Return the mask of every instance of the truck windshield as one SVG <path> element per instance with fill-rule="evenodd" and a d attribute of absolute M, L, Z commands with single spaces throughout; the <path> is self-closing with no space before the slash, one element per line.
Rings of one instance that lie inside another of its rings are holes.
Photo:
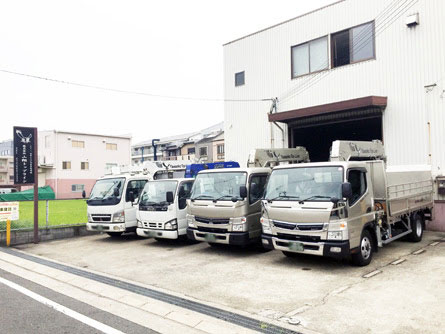
<path fill-rule="evenodd" d="M 240 186 L 246 185 L 247 173 L 243 172 L 219 172 L 217 173 L 202 173 L 197 175 L 195 182 L 192 188 L 191 199 L 195 199 L 212 200 L 216 199 L 221 200 L 231 200 L 232 197 L 240 198 Z"/>
<path fill-rule="evenodd" d="M 114 205 L 120 202 L 121 197 L 124 186 L 125 178 L 110 178 L 104 179 L 97 180 L 92 190 L 88 201 L 87 202 L 88 205 Z"/>
<path fill-rule="evenodd" d="M 149 181 L 145 186 L 141 197 L 140 206 L 161 205 L 166 203 L 166 193 L 171 191 L 174 196 L 176 191 L 177 185 L 177 181 L 169 180 L 170 181 L 160 181 L 159 182 Z"/>
<path fill-rule="evenodd" d="M 343 168 L 338 166 L 322 167 L 303 167 L 283 169 L 278 169 L 273 171 L 269 179 L 265 195 L 265 200 L 315 201 L 329 201 L 332 197 L 341 198 L 341 185 L 343 181 Z"/>

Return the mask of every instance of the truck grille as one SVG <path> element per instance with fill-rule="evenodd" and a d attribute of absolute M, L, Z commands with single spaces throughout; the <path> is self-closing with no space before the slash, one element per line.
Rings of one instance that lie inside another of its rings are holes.
<path fill-rule="evenodd" d="M 273 221 L 274 226 L 278 227 L 279 228 L 291 230 L 310 231 L 320 231 L 322 230 L 324 225 L 323 223 L 315 224 L 302 224 L 277 221 Z"/>
<path fill-rule="evenodd" d="M 318 242 L 322 239 L 318 236 L 311 236 L 295 235 L 279 233 L 277 233 L 277 237 L 280 239 L 296 241 L 311 242 Z"/>
<path fill-rule="evenodd" d="M 91 216 L 94 222 L 110 222 L 111 220 L 111 214 L 92 214 Z"/>
<path fill-rule="evenodd" d="M 142 222 L 142 226 L 143 228 L 147 228 L 162 229 L 162 223 L 150 222 Z"/>
<path fill-rule="evenodd" d="M 209 224 L 229 224 L 229 219 L 227 218 L 209 218 L 199 217 L 195 217 L 195 220 L 198 222 Z"/>
<path fill-rule="evenodd" d="M 212 228 L 202 227 L 198 226 L 198 231 L 204 232 L 221 233 L 226 233 L 229 231 L 226 229 Z"/>

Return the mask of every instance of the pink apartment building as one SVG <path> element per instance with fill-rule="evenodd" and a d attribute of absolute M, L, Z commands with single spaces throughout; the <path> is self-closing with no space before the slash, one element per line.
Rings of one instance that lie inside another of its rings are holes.
<path fill-rule="evenodd" d="M 88 196 L 96 180 L 102 176 L 114 166 L 126 166 L 130 165 L 131 142 L 131 136 L 110 136 L 72 132 L 58 131 L 52 130 L 50 131 L 39 131 L 38 146 L 39 152 L 39 186 L 48 185 L 54 190 L 57 199 L 76 198 L 80 198 L 84 189 Z"/>

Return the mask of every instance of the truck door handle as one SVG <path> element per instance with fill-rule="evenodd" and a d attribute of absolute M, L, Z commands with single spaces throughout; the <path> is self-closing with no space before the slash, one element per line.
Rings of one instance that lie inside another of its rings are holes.
<path fill-rule="evenodd" d="M 368 213 L 370 213 L 372 211 L 371 207 L 368 207 L 366 211 Z"/>

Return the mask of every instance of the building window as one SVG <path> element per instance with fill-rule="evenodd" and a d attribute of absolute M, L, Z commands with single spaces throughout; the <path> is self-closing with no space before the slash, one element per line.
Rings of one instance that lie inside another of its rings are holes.
<path fill-rule="evenodd" d="M 11 180 L 9 181 L 14 181 L 14 175 L 10 175 L 9 179 Z"/>
<path fill-rule="evenodd" d="M 207 156 L 207 147 L 200 147 L 199 152 L 200 152 L 200 156 Z"/>
<path fill-rule="evenodd" d="M 191 147 L 193 148 L 188 148 L 187 153 L 188 154 L 195 154 L 195 147 Z"/>
<path fill-rule="evenodd" d="M 80 148 L 84 148 L 85 146 L 85 142 L 83 141 L 72 140 L 72 147 Z"/>
<path fill-rule="evenodd" d="M 220 155 L 224 154 L 225 153 L 224 150 L 224 144 L 219 144 L 221 145 L 217 145 L 217 154 Z"/>
<path fill-rule="evenodd" d="M 244 71 L 242 72 L 235 73 L 235 86 L 241 86 L 245 84 L 245 73 Z"/>
<path fill-rule="evenodd" d="M 113 143 L 106 143 L 106 149 L 109 150 L 117 150 L 117 144 Z"/>
<path fill-rule="evenodd" d="M 375 35 L 374 22 L 370 22 L 365 24 L 342 31 L 332 35 L 331 39 L 332 49 L 332 66 L 337 67 L 374 58 L 375 58 Z"/>
<path fill-rule="evenodd" d="M 66 170 L 70 170 L 71 168 L 71 162 L 69 161 L 63 161 L 62 164 L 62 169 Z"/>
<path fill-rule="evenodd" d="M 82 184 L 73 184 L 72 187 L 72 192 L 82 192 L 84 189 L 84 185 Z"/>
<path fill-rule="evenodd" d="M 292 78 L 311 73 L 327 69 L 328 67 L 328 40 L 327 36 L 326 36 L 306 43 L 291 47 L 292 61 L 291 59 L 292 74 Z"/>
<path fill-rule="evenodd" d="M 81 162 L 81 170 L 89 170 L 89 162 Z"/>

